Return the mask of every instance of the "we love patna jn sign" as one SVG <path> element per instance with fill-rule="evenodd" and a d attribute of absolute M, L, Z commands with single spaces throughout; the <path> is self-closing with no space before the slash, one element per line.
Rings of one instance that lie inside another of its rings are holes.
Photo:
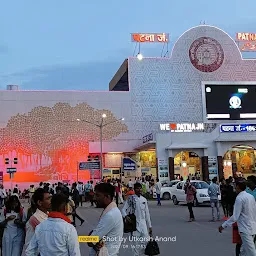
<path fill-rule="evenodd" d="M 204 131 L 205 127 L 204 123 L 171 123 L 167 123 L 165 124 L 160 124 L 160 130 L 162 131 L 179 132 L 187 132 L 200 131 Z"/>

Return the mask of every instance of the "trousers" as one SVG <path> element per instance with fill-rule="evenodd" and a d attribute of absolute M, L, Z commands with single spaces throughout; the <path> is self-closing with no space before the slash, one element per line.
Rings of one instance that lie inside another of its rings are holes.
<path fill-rule="evenodd" d="M 161 203 L 160 194 L 157 194 L 157 204 L 160 205 L 161 205 Z"/>
<path fill-rule="evenodd" d="M 212 219 L 215 220 L 216 218 L 215 213 L 215 209 L 216 207 L 217 214 L 217 218 L 219 221 L 220 217 L 220 207 L 219 200 L 217 199 L 210 199 L 210 202 L 212 210 Z"/>
<path fill-rule="evenodd" d="M 133 256 L 140 256 L 145 255 L 145 249 L 148 242 L 147 239 L 149 239 L 149 235 L 146 235 L 137 231 L 135 231 L 129 239 L 131 242 L 131 247 L 133 252 Z"/>
<path fill-rule="evenodd" d="M 240 234 L 242 241 L 241 253 L 239 254 L 242 256 L 256 256 L 256 251 L 255 240 L 254 242 L 255 235 L 251 235 L 244 233 L 240 233 Z"/>
<path fill-rule="evenodd" d="M 194 203 L 191 202 L 187 203 L 187 204 L 190 216 L 190 219 L 194 219 L 195 217 L 194 218 L 193 208 L 193 204 Z"/>

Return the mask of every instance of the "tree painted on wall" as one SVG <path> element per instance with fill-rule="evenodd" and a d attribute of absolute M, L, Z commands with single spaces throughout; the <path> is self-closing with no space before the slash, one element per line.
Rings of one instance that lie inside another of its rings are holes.
<path fill-rule="evenodd" d="M 29 113 L 23 114 L 18 114 L 10 118 L 5 128 L 0 129 L 0 153 L 4 161 L 4 157 L 18 157 L 19 161 L 19 168 L 27 175 L 29 170 L 41 179 L 69 179 L 71 173 L 73 178 L 75 177 L 77 168 L 77 162 L 85 160 L 88 154 L 88 149 L 89 141 L 100 141 L 100 133 L 99 128 L 91 124 L 81 121 L 77 121 L 77 119 L 89 121 L 96 124 L 100 124 L 103 112 L 108 116 L 103 122 L 113 122 L 103 128 L 103 140 L 110 140 L 123 133 L 129 132 L 127 126 L 121 121 L 116 118 L 111 111 L 105 109 L 99 110 L 93 108 L 86 103 L 80 103 L 73 107 L 67 103 L 58 103 L 51 107 L 39 106 L 32 109 Z"/>

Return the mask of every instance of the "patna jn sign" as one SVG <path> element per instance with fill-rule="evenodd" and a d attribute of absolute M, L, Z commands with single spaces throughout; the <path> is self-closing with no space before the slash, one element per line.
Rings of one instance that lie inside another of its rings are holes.
<path fill-rule="evenodd" d="M 160 130 L 162 131 L 179 132 L 188 132 L 199 131 L 203 132 L 205 130 L 205 126 L 204 123 L 167 123 L 165 124 L 160 124 Z"/>

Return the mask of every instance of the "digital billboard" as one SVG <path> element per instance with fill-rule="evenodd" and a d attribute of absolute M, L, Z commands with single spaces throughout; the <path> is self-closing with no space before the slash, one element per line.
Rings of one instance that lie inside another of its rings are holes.
<path fill-rule="evenodd" d="M 206 114 L 206 120 L 235 120 L 256 119 L 256 106 L 255 102 L 256 96 L 256 82 L 254 86 L 253 84 L 242 85 L 238 84 L 234 85 L 225 84 L 227 85 L 219 84 L 207 84 L 204 86 Z"/>

